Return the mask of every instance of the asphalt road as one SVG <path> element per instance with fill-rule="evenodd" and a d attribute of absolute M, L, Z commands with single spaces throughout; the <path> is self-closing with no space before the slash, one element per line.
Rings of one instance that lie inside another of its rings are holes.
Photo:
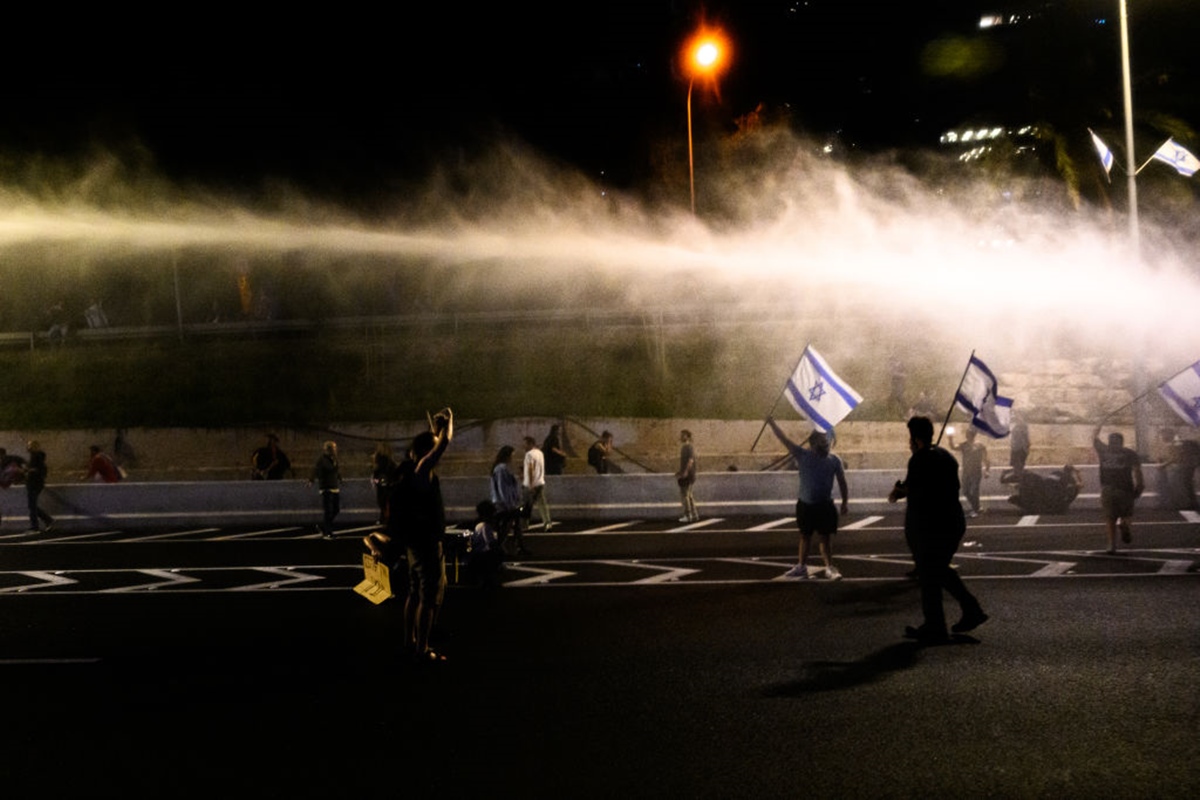
<path fill-rule="evenodd" d="M 54 796 L 81 789 L 95 796 L 487 797 L 1193 797 L 1200 788 L 1200 523 L 1177 513 L 1148 511 L 1139 518 L 1129 552 L 1106 557 L 1101 529 L 1091 514 L 1033 520 L 999 512 L 974 521 L 956 563 L 992 618 L 964 644 L 922 649 L 898 635 L 920 615 L 916 587 L 908 581 L 898 515 L 851 518 L 836 542 L 842 581 L 779 579 L 794 560 L 795 534 L 777 518 L 709 520 L 694 528 L 667 521 L 577 522 L 529 538 L 534 557 L 509 565 L 501 590 L 450 589 L 435 643 L 450 659 L 439 667 L 411 668 L 395 652 L 399 604 L 372 605 L 350 590 L 361 578 L 359 532 L 330 543 L 301 528 L 160 530 L 141 537 L 110 531 L 0 539 L 0 676 L 4 694 L 0 778 L 6 797 Z"/>

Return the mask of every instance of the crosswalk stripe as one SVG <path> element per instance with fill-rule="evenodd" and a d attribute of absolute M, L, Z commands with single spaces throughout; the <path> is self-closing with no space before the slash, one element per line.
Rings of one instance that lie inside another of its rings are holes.
<path fill-rule="evenodd" d="M 794 523 L 795 519 L 789 516 L 781 518 L 746 529 L 747 532 L 761 532 L 771 530 L 789 523 Z"/>
<path fill-rule="evenodd" d="M 845 526 L 841 526 L 840 530 L 857 530 L 865 528 L 885 518 L 882 516 L 868 516 L 868 517 Z"/>
<path fill-rule="evenodd" d="M 1036 526 L 1040 515 L 1026 515 L 1021 517 L 1017 523 L 1016 522 L 1017 527 L 1027 527 Z"/>
<path fill-rule="evenodd" d="M 687 532 L 716 524 L 724 521 L 724 518 L 711 518 L 670 529 L 666 532 L 672 533 L 679 532 Z"/>

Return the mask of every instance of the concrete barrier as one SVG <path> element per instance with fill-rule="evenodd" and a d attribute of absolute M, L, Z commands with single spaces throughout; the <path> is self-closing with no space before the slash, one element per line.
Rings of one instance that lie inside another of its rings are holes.
<path fill-rule="evenodd" d="M 61 484 L 48 486 L 40 504 L 64 527 L 111 527 L 127 530 L 162 528 L 167 526 L 316 525 L 321 516 L 319 494 L 304 480 L 269 481 L 127 482 L 115 484 Z M 676 483 L 671 474 L 569 475 L 548 477 L 547 496 L 555 519 L 676 519 L 681 512 Z M 700 513 L 704 517 L 739 515 L 792 515 L 799 483 L 796 472 L 701 472 L 694 490 Z M 886 504 L 886 495 L 904 472 L 898 470 L 853 470 L 847 473 L 853 514 L 898 513 L 902 507 Z M 475 505 L 488 496 L 489 482 L 486 477 L 453 477 L 441 479 L 449 522 L 465 525 L 473 518 Z M 372 524 L 377 515 L 373 488 L 368 480 L 356 479 L 343 484 L 340 526 Z M 28 529 L 27 495 L 21 485 L 0 491 L 4 529 L 20 531 Z M 1099 508 L 1096 467 L 1083 466 L 1085 486 L 1072 508 Z M 986 503 L 1011 509 L 1005 501 L 1012 487 L 999 483 L 997 470 L 982 484 Z M 1156 505 L 1155 495 L 1149 491 L 1142 502 Z"/>

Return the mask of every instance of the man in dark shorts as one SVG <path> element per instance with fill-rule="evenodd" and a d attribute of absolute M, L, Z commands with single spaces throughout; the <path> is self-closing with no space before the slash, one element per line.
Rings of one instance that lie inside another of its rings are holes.
<path fill-rule="evenodd" d="M 405 548 L 409 571 L 409 588 L 404 610 L 405 650 L 420 663 L 444 663 L 445 657 L 429 648 L 429 639 L 435 617 L 444 597 L 446 578 L 442 539 L 445 529 L 445 511 L 436 466 L 453 436 L 453 413 L 448 407 L 432 417 L 431 430 L 414 436 L 407 458 L 398 466 L 389 503 L 387 534 L 379 539 L 397 543 Z M 368 541 L 368 545 L 378 557 L 377 548 Z"/>
<path fill-rule="evenodd" d="M 1115 432 L 1109 434 L 1107 446 L 1099 439 L 1103 424 L 1096 426 L 1093 436 L 1093 446 L 1099 458 L 1099 477 L 1101 488 L 1101 504 L 1104 515 L 1108 547 L 1107 554 L 1117 553 L 1116 535 L 1119 528 L 1122 543 L 1131 543 L 1131 518 L 1133 514 L 1135 501 L 1145 490 L 1139 456 L 1136 452 L 1124 446 L 1123 434 Z"/>
<path fill-rule="evenodd" d="M 819 549 L 825 564 L 824 576 L 835 581 L 843 577 L 832 563 L 832 535 L 837 531 L 839 512 L 833 501 L 832 489 L 835 479 L 842 497 L 840 511 L 843 516 L 848 512 L 848 488 L 841 460 L 830 452 L 830 444 L 826 433 L 814 430 L 808 438 L 808 448 L 796 444 L 789 439 L 772 418 L 768 418 L 767 423 L 798 465 L 800 489 L 796 507 L 796 518 L 800 536 L 798 564 L 784 575 L 789 578 L 806 579 L 810 577 L 806 562 L 814 532 L 818 537 Z"/>

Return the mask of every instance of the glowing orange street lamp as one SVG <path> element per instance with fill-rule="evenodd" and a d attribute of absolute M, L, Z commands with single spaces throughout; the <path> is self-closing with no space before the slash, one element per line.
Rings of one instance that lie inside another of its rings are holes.
<path fill-rule="evenodd" d="M 689 76 L 689 85 L 687 95 L 687 120 L 689 175 L 692 212 L 695 216 L 694 158 L 693 149 L 691 101 L 693 87 L 697 77 L 714 82 L 717 76 L 725 68 L 729 47 L 723 34 L 718 29 L 702 29 L 694 35 L 685 48 L 684 67 Z"/>

